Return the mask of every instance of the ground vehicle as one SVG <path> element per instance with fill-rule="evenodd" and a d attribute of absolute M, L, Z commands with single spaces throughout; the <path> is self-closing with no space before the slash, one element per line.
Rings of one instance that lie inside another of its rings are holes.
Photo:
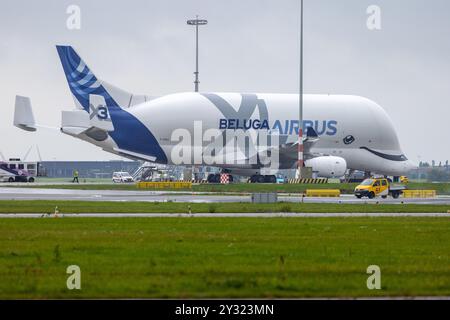
<path fill-rule="evenodd" d="M 370 178 L 365 180 L 356 187 L 354 193 L 357 198 L 367 197 L 371 199 L 377 196 L 381 196 L 382 198 L 386 198 L 389 194 L 394 198 L 398 198 L 407 187 L 399 185 L 398 186 L 394 185 L 386 178 Z"/>
<path fill-rule="evenodd" d="M 400 176 L 400 182 L 403 184 L 408 184 L 409 180 L 407 176 Z"/>
<path fill-rule="evenodd" d="M 276 180 L 276 183 L 281 184 L 283 184 L 287 182 L 287 178 L 282 176 L 278 176 Z"/>
<path fill-rule="evenodd" d="M 112 181 L 115 183 L 121 183 L 134 182 L 134 180 L 132 176 L 127 172 L 114 172 L 112 177 Z"/>
<path fill-rule="evenodd" d="M 10 161 L 0 162 L 0 182 L 34 182 L 37 175 L 37 170 L 38 164 L 35 162 L 24 162 L 19 159 L 8 159 Z"/>

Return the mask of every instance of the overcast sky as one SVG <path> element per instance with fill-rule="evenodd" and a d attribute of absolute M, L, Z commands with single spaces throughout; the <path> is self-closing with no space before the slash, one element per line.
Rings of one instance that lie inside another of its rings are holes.
<path fill-rule="evenodd" d="M 157 95 L 193 90 L 194 31 L 185 20 L 198 14 L 210 22 L 200 32 L 200 85 L 202 91 L 220 91 L 298 93 L 298 48 L 299 0 L 224 0 L 60 1 L 16 1 L 3 0 L 0 15 L 0 151 L 7 157 L 22 157 L 31 145 L 39 145 L 43 160 L 105 160 L 118 158 L 90 144 L 55 131 L 24 132 L 12 126 L 15 94 L 30 96 L 38 123 L 60 126 L 61 110 L 70 110 L 74 106 L 54 44 L 71 44 L 100 78 L 134 93 Z M 412 161 L 450 160 L 450 0 L 370 0 L 305 0 L 305 93 L 359 94 L 375 101 L 385 109 L 394 122 L 403 150 Z M 67 6 L 77 4 L 81 10 L 81 30 L 69 30 L 66 26 Z M 368 15 L 365 11 L 370 4 L 381 7 L 381 30 L 370 31 L 366 25 Z M 37 159 L 37 153 L 33 150 L 28 159 Z"/>

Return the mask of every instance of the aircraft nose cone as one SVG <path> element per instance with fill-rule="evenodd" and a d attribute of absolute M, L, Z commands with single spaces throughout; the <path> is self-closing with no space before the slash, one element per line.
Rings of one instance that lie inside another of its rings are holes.
<path fill-rule="evenodd" d="M 405 164 L 405 170 L 409 171 L 413 170 L 418 169 L 418 165 L 417 165 L 411 161 L 409 159 Z"/>

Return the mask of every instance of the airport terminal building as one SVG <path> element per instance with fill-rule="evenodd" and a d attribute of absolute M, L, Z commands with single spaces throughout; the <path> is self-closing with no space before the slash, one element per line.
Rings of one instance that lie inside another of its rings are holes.
<path fill-rule="evenodd" d="M 113 172 L 122 171 L 126 171 L 132 173 L 140 167 L 140 162 L 134 161 L 112 160 L 114 161 L 43 161 L 39 163 L 39 175 L 51 178 L 69 178 L 73 176 L 73 170 L 78 170 L 80 178 L 111 178 Z"/>

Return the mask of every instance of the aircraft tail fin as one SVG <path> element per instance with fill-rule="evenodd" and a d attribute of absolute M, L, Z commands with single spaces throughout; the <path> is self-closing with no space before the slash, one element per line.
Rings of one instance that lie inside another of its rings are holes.
<path fill-rule="evenodd" d="M 126 108 L 146 101 L 151 99 L 151 97 L 140 95 L 135 95 L 112 85 L 98 78 L 91 70 L 83 60 L 71 46 L 56 45 L 57 51 L 62 64 L 67 81 L 77 107 L 90 113 L 90 102 L 89 104 L 90 95 L 100 96 L 104 98 L 108 107 L 115 107 Z"/>

